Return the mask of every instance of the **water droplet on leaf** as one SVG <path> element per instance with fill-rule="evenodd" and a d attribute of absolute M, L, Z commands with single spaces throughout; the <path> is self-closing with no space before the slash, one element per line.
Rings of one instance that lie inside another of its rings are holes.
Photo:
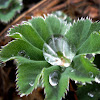
<path fill-rule="evenodd" d="M 52 72 L 49 76 L 49 82 L 52 86 L 56 86 L 58 84 L 60 77 L 60 73 L 57 71 Z"/>
<path fill-rule="evenodd" d="M 88 96 L 93 97 L 95 96 L 91 93 L 88 93 Z"/>
<path fill-rule="evenodd" d="M 29 84 L 30 86 L 34 86 L 34 82 L 32 80 Z"/>
<path fill-rule="evenodd" d="M 25 50 L 22 50 L 18 52 L 19 57 L 20 56 L 23 56 L 23 58 L 26 54 Z"/>
<path fill-rule="evenodd" d="M 93 62 L 95 57 L 95 54 L 93 53 L 91 54 L 86 54 L 84 57 L 88 59 L 89 60 L 91 61 L 89 62 Z"/>
<path fill-rule="evenodd" d="M 66 68 L 65 67 L 61 67 L 61 72 L 64 72 Z"/>
<path fill-rule="evenodd" d="M 24 57 L 28 59 L 30 59 L 30 57 L 26 54 L 25 50 L 22 50 L 18 52 L 18 55 Z"/>
<path fill-rule="evenodd" d="M 75 48 L 70 46 L 66 38 L 62 36 L 52 36 L 49 40 L 49 42 L 48 43 L 44 43 L 43 50 L 43 54 L 46 61 L 52 65 L 57 65 L 67 67 L 71 64 L 72 60 L 75 55 Z"/>
<path fill-rule="evenodd" d="M 86 58 L 90 59 L 95 56 L 94 55 L 94 54 L 88 54 L 87 53 Z"/>
<path fill-rule="evenodd" d="M 89 72 L 89 75 L 92 79 L 93 77 L 93 73 L 91 72 Z"/>

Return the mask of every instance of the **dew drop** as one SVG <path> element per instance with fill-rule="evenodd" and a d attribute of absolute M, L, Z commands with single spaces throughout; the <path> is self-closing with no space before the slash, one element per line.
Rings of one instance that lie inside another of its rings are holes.
<path fill-rule="evenodd" d="M 34 86 L 34 82 L 32 80 L 29 84 L 30 86 Z"/>
<path fill-rule="evenodd" d="M 28 59 L 30 59 L 30 56 L 26 55 L 24 57 Z"/>
<path fill-rule="evenodd" d="M 18 52 L 18 55 L 24 57 L 28 59 L 30 59 L 30 56 L 27 55 L 25 51 L 26 50 L 22 50 Z"/>
<path fill-rule="evenodd" d="M 26 54 L 25 50 L 22 50 L 18 52 L 19 57 L 20 56 L 23 56 L 23 58 Z"/>
<path fill-rule="evenodd" d="M 65 67 L 61 67 L 61 72 L 64 72 L 66 68 Z"/>
<path fill-rule="evenodd" d="M 93 53 L 91 54 L 86 54 L 84 57 L 90 60 L 90 62 L 93 62 L 95 57 L 95 54 Z"/>
<path fill-rule="evenodd" d="M 93 73 L 91 72 L 89 72 L 89 75 L 92 79 L 93 77 Z"/>
<path fill-rule="evenodd" d="M 53 86 L 57 86 L 60 76 L 60 73 L 57 71 L 52 72 L 49 76 L 49 83 Z"/>
<path fill-rule="evenodd" d="M 95 96 L 91 93 L 88 93 L 88 96 L 93 97 Z"/>
<path fill-rule="evenodd" d="M 94 56 L 92 54 L 88 54 L 87 53 L 86 58 L 90 59 Z"/>
<path fill-rule="evenodd" d="M 73 46 L 72 48 L 67 41 L 67 39 L 65 37 L 61 36 L 52 36 L 49 40 L 49 42 L 48 43 L 44 43 L 43 50 L 43 54 L 46 61 L 52 65 L 57 65 L 67 67 L 71 64 L 72 60 L 75 55 L 75 47 L 73 50 Z"/>

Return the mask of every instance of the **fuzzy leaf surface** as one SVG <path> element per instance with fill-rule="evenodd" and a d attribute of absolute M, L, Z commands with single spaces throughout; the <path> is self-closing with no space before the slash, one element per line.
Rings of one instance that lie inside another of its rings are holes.
<path fill-rule="evenodd" d="M 52 66 L 49 68 L 44 68 L 43 71 L 43 75 L 42 73 L 43 77 L 43 84 L 45 89 L 46 95 L 46 100 L 61 100 L 61 99 L 65 94 L 67 91 L 65 90 L 69 88 L 69 79 L 66 73 L 61 73 L 60 76 L 59 81 L 57 86 L 52 86 L 49 82 L 49 76 L 52 72 L 56 71 L 60 71 L 61 70 L 59 66 Z"/>
<path fill-rule="evenodd" d="M 98 76 L 100 73 L 100 72 L 96 67 L 95 65 L 90 62 L 87 58 L 83 58 L 85 57 L 81 55 L 80 56 L 76 56 L 73 60 L 72 67 L 73 68 L 78 71 L 77 75 L 80 74 L 82 74 L 84 76 L 85 75 L 91 79 L 92 80 L 94 80 L 96 76 Z"/>
<path fill-rule="evenodd" d="M 95 31 L 99 32 L 100 28 L 100 22 L 96 22 L 92 23 L 88 34 L 90 34 Z"/>
<path fill-rule="evenodd" d="M 46 41 L 52 36 L 50 35 L 57 34 L 55 35 L 60 34 L 64 35 L 69 28 L 69 26 L 71 25 L 67 25 L 65 22 L 61 22 L 61 20 L 59 19 L 57 19 L 57 17 L 53 15 L 50 15 L 46 17 L 46 19 L 41 18 L 43 17 L 33 18 L 33 19 L 29 21 L 36 30 L 41 37 L 42 37 L 44 41 Z M 68 28 L 66 28 L 67 26 Z"/>
<path fill-rule="evenodd" d="M 50 33 L 48 34 L 53 35 L 65 35 L 65 34 L 67 30 L 68 29 L 64 27 L 67 27 L 66 24 L 67 23 L 61 22 L 61 19 L 59 19 L 54 15 L 50 15 L 46 17 L 45 22 L 47 25 L 48 29 Z"/>
<path fill-rule="evenodd" d="M 26 22 L 26 23 L 24 22 L 22 25 L 20 25 L 14 28 L 14 29 L 12 29 L 9 32 L 8 36 L 13 37 L 13 38 L 21 38 L 31 43 L 31 44 L 39 48 L 39 49 L 42 49 L 43 47 L 44 42 L 43 40 L 33 27 L 31 26 L 32 25 Z M 16 34 L 18 35 L 18 34 L 21 34 L 22 35 L 22 37 L 20 36 L 20 37 L 16 36 Z M 15 33 L 17 33 L 15 34 Z"/>
<path fill-rule="evenodd" d="M 94 78 L 88 77 L 90 76 L 86 73 L 83 74 L 83 73 L 70 67 L 68 68 L 66 68 L 65 72 L 68 76 L 69 78 L 76 81 L 86 83 L 84 82 L 89 82 L 94 81 Z"/>
<path fill-rule="evenodd" d="M 16 40 L 15 40 L 10 43 L 3 48 L 3 50 L 1 50 L 0 55 L 0 59 L 2 59 L 2 61 L 7 61 L 11 59 L 14 59 L 14 56 L 20 56 L 20 54 L 19 53 L 24 50 L 25 51 L 25 55 L 22 56 L 29 56 L 30 59 L 35 60 L 43 60 L 44 59 L 43 55 L 42 50 L 39 49 L 30 44 L 30 43 L 23 40 L 18 39 Z"/>
<path fill-rule="evenodd" d="M 77 54 L 86 54 L 90 53 L 88 54 L 93 53 L 100 53 L 100 32 L 95 32 L 91 33 L 91 35 L 89 37 L 83 44 L 78 51 Z"/>
<path fill-rule="evenodd" d="M 16 60 L 17 58 L 18 65 L 17 70 L 18 68 L 17 73 L 17 84 L 18 90 L 20 94 L 26 94 L 26 95 L 31 93 L 35 87 L 36 89 L 39 83 L 39 81 L 41 74 L 40 73 L 42 69 L 42 68 L 51 66 L 45 61 L 35 61 L 22 57 L 15 57 Z"/>
<path fill-rule="evenodd" d="M 70 42 L 70 44 L 76 47 L 77 50 L 84 42 L 88 37 L 88 33 L 91 26 L 91 22 L 92 24 L 91 20 L 87 19 L 85 20 L 80 20 L 76 22 L 71 26 L 73 27 L 70 27 L 70 29 L 65 36 L 66 36 L 66 37 Z"/>
<path fill-rule="evenodd" d="M 41 17 L 35 17 L 37 18 L 32 18 L 34 19 L 30 20 L 29 21 L 36 30 L 38 33 L 43 39 L 45 41 L 50 37 L 50 33 L 44 19 Z"/>

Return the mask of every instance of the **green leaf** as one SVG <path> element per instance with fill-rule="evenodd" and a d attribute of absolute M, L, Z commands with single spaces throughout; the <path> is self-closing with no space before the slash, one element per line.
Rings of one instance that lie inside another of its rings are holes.
<path fill-rule="evenodd" d="M 94 78 L 90 77 L 87 73 L 84 73 L 78 70 L 76 70 L 70 67 L 69 67 L 67 68 L 66 68 L 65 72 L 68 76 L 69 78 L 76 81 L 86 83 L 84 82 L 89 82 L 94 81 Z"/>
<path fill-rule="evenodd" d="M 44 19 L 42 17 L 38 17 L 34 18 L 33 16 L 32 20 L 29 20 L 29 21 L 36 30 L 38 33 L 43 39 L 45 41 L 49 38 L 51 34 L 50 33 Z"/>
<path fill-rule="evenodd" d="M 73 60 L 72 67 L 75 71 L 75 73 L 77 76 L 78 78 L 78 74 L 79 75 L 83 76 L 82 75 L 87 77 L 85 78 L 90 78 L 90 82 L 91 81 L 96 79 L 94 78 L 100 74 L 100 72 L 96 67 L 95 65 L 91 63 L 88 59 L 84 58 L 84 56 L 82 55 L 80 56 L 76 56 Z M 87 80 L 82 79 L 84 80 L 80 80 L 85 82 L 86 80 L 86 82 L 89 80 L 85 79 Z M 75 79 L 74 78 L 74 80 L 75 80 Z"/>
<path fill-rule="evenodd" d="M 59 20 L 55 15 L 48 15 L 45 20 L 46 23 L 48 27 L 48 29 L 50 33 L 48 34 L 55 35 L 53 34 L 59 35 L 57 34 L 61 35 L 65 35 L 67 29 L 64 27 L 68 27 L 66 25 L 66 23 L 62 22 L 60 18 Z"/>
<path fill-rule="evenodd" d="M 95 22 L 93 23 L 92 23 L 88 34 L 90 34 L 95 31 L 97 31 L 97 33 L 100 29 L 100 22 Z"/>
<path fill-rule="evenodd" d="M 13 29 L 10 30 L 8 36 L 15 38 L 21 38 L 29 42 L 33 45 L 41 49 L 42 51 L 44 42 L 43 40 L 33 27 L 32 28 L 31 23 L 25 22 L 27 23 L 24 22 L 23 24 L 18 26 Z"/>
<path fill-rule="evenodd" d="M 21 2 L 23 1 L 19 0 L 21 1 L 14 0 L 10 0 L 12 1 L 9 0 L 9 3 L 5 6 L 6 7 L 8 6 L 8 8 L 5 8 L 0 9 L 0 21 L 6 23 L 7 23 L 15 16 L 16 12 L 20 11 L 22 8 Z M 7 5 L 9 4 L 9 6 Z M 6 15 L 6 16 L 5 17 L 5 15 Z"/>
<path fill-rule="evenodd" d="M 3 50 L 1 50 L 0 54 L 0 58 L 2 61 L 6 61 L 12 59 L 14 59 L 14 56 L 23 56 L 30 59 L 35 60 L 44 60 L 43 53 L 41 50 L 35 47 L 28 42 L 27 42 L 23 40 L 18 39 L 16 40 L 15 40 L 10 43 L 3 48 Z M 22 53 L 22 54 L 19 53 L 23 52 Z M 24 55 L 23 53 L 24 51 Z"/>
<path fill-rule="evenodd" d="M 66 73 L 64 72 L 65 73 L 60 73 L 60 76 L 58 80 L 58 85 L 56 86 L 52 86 L 50 83 L 49 79 L 49 75 L 55 71 L 59 71 L 58 72 L 61 70 L 59 66 L 52 66 L 49 68 L 44 68 L 42 72 L 43 74 L 42 75 L 43 79 L 43 83 L 45 90 L 44 90 L 46 94 L 46 98 L 44 99 L 49 100 L 61 100 L 61 99 L 65 94 L 67 91 L 66 89 L 70 88 L 69 87 L 69 79 Z"/>
<path fill-rule="evenodd" d="M 41 73 L 42 68 L 51 66 L 45 61 L 36 61 L 30 60 L 26 58 L 20 57 L 16 57 L 17 61 L 18 61 L 18 65 L 17 70 L 18 68 L 17 73 L 17 80 L 16 78 L 17 82 L 17 86 L 19 93 L 23 95 L 27 95 L 31 93 L 33 90 L 33 89 L 37 88 L 38 84 L 39 86 L 39 81 L 41 76 L 40 71 Z"/>
<path fill-rule="evenodd" d="M 47 19 L 45 20 L 47 25 L 48 25 L 48 29 L 49 29 L 51 35 L 54 34 L 58 34 L 60 31 L 60 20 L 56 18 L 58 17 L 51 15 L 45 18 Z"/>
<path fill-rule="evenodd" d="M 100 53 L 100 32 L 93 32 L 89 37 L 83 44 L 78 51 L 77 54 L 85 54 L 90 53 L 88 54 L 93 53 Z"/>
<path fill-rule="evenodd" d="M 100 84 L 92 82 L 94 83 L 90 84 L 86 84 L 85 86 L 79 87 L 78 88 L 77 92 L 78 100 L 99 100 L 100 98 Z"/>
<path fill-rule="evenodd" d="M 90 34 L 88 34 L 89 32 L 90 26 L 91 28 L 91 22 L 92 24 L 91 20 L 87 19 L 86 20 L 82 19 L 78 21 L 73 24 L 70 28 L 66 35 L 65 35 L 68 40 L 69 40 L 70 44 L 74 46 L 74 48 L 75 46 L 77 51 L 78 49 L 84 42 L 85 40 L 86 42 L 86 40 Z"/>

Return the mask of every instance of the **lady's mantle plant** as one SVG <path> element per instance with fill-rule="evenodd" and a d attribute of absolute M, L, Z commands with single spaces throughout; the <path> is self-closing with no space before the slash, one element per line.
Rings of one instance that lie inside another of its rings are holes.
<path fill-rule="evenodd" d="M 15 38 L 16 39 L 12 41 L 5 46 L 3 48 L 0 53 L 0 60 L 4 61 L 5 62 L 9 60 L 16 59 L 17 63 L 17 79 L 16 77 L 17 84 L 17 88 L 19 92 L 20 95 L 22 96 L 30 94 L 33 90 L 39 86 L 43 86 L 46 94 L 46 99 L 49 100 L 60 100 L 65 94 L 69 88 L 69 79 L 70 79 L 84 83 L 90 83 L 91 81 L 95 81 L 99 83 L 100 83 L 100 70 L 95 67 L 97 66 L 94 65 L 92 60 L 87 57 L 87 53 L 88 55 L 99 54 L 100 52 L 100 22 L 96 22 L 94 23 L 89 19 L 82 19 L 75 22 L 72 25 L 65 22 L 53 15 L 48 15 L 48 16 L 44 18 L 40 17 L 33 18 L 27 22 L 24 22 L 20 25 L 14 27 L 14 28 L 10 29 L 8 36 Z"/>

